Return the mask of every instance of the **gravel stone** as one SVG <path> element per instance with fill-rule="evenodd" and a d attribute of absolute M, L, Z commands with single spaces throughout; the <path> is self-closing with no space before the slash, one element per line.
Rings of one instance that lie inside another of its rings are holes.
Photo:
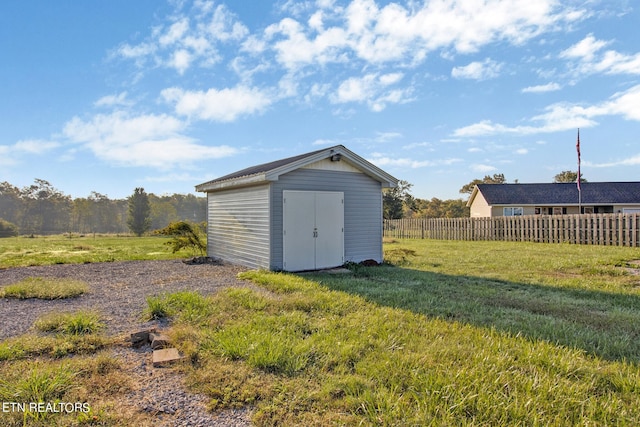
<path fill-rule="evenodd" d="M 0 340 L 28 332 L 37 318 L 50 312 L 74 311 L 81 309 L 93 309 L 101 313 L 107 325 L 106 334 L 114 335 L 128 334 L 149 328 L 163 329 L 168 326 L 165 321 L 142 322 L 141 315 L 146 305 L 146 297 L 185 290 L 201 292 L 206 295 L 227 287 L 255 287 L 249 283 L 236 278 L 237 274 L 247 268 L 223 263 L 203 263 L 187 264 L 180 260 L 164 260 L 160 261 L 137 261 L 22 267 L 0 270 L 0 287 L 17 282 L 28 277 L 57 278 L 71 278 L 84 281 L 89 285 L 90 291 L 76 298 L 49 301 L 34 299 L 21 300 L 0 298 Z M 220 426 L 239 427 L 250 426 L 250 408 L 234 409 L 212 414 L 206 410 L 207 396 L 186 392 L 182 375 L 172 368 L 152 368 L 152 351 L 149 345 L 139 348 L 117 346 L 111 349 L 113 356 L 121 360 L 124 368 L 137 385 L 127 398 L 138 410 L 154 415 L 155 425 L 168 427 L 189 426 Z"/>

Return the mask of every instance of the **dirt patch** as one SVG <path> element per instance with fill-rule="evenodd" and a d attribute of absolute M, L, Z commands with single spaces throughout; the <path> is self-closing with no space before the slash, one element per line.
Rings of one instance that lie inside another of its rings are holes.
<path fill-rule="evenodd" d="M 141 326 L 140 314 L 146 306 L 146 298 L 150 296 L 185 290 L 201 292 L 206 295 L 231 286 L 253 286 L 248 282 L 237 279 L 237 274 L 247 268 L 228 264 L 214 264 L 210 263 L 191 265 L 178 260 L 164 260 L 160 261 L 139 261 L 81 264 L 71 264 L 10 268 L 2 271 L 0 278 L 0 287 L 14 283 L 29 277 L 56 278 L 72 278 L 89 284 L 89 291 L 78 298 L 50 301 L 32 299 L 17 301 L 12 299 L 0 298 L 0 340 L 27 332 L 35 320 L 42 315 L 54 311 L 74 311 L 80 309 L 94 309 L 101 313 L 107 322 L 107 334 L 115 335 L 128 332 Z"/>
<path fill-rule="evenodd" d="M 628 274 L 635 276 L 640 276 L 640 260 L 630 260 L 632 261 L 628 261 L 626 266 L 622 267 Z"/>

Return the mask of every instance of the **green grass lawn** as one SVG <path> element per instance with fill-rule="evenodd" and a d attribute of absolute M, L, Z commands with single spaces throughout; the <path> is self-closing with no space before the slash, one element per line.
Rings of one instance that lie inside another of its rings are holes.
<path fill-rule="evenodd" d="M 219 293 L 206 304 L 189 296 L 167 296 L 167 305 L 175 319 L 172 335 L 184 353 L 197 362 L 185 368 L 190 386 L 210 396 L 213 409 L 254 404 L 254 422 L 259 425 L 640 425 L 640 317 L 639 278 L 623 268 L 640 256 L 639 249 L 491 242 L 404 241 L 385 244 L 386 259 L 397 264 L 378 267 L 352 266 L 353 274 L 283 274 L 257 271 L 242 276 L 265 288 L 266 292 L 233 289 Z"/>
<path fill-rule="evenodd" d="M 475 242 L 406 240 L 385 244 L 385 257 L 401 267 L 384 266 L 374 269 L 356 267 L 354 276 L 309 275 L 331 289 L 359 295 L 377 304 L 403 309 L 433 317 L 496 330 L 578 349 L 611 360 L 630 360 L 637 364 L 640 359 L 640 275 L 633 275 L 630 262 L 640 258 L 640 249 L 628 248 L 506 242 Z"/>
<path fill-rule="evenodd" d="M 56 235 L 54 236 L 39 236 L 32 238 L 22 236 L 0 239 L 0 268 L 24 266 L 76 263 L 99 262 L 108 262 L 130 260 L 146 260 L 183 258 L 191 255 L 184 251 L 173 254 L 170 247 L 165 244 L 171 240 L 165 237 L 140 237 L 104 235 L 71 236 Z"/>
<path fill-rule="evenodd" d="M 170 338 L 190 362 L 181 366 L 188 387 L 208 396 L 211 410 L 251 405 L 255 425 L 407 425 L 462 426 L 640 425 L 640 278 L 633 262 L 640 259 L 640 249 L 633 248 L 494 242 L 465 242 L 426 240 L 401 240 L 384 243 L 386 265 L 378 267 L 351 266 L 350 274 L 309 273 L 290 274 L 251 270 L 241 276 L 255 283 L 258 289 L 228 289 L 207 297 L 188 291 L 148 299 L 148 307 L 140 307 L 141 317 L 171 317 Z M 107 365 L 99 352 L 108 341 L 95 342 L 94 334 L 16 338 L 0 343 L 0 375 L 0 394 L 19 386 L 24 378 L 31 378 L 35 363 L 39 372 L 57 368 L 60 363 L 52 354 L 80 354 L 65 366 L 73 372 L 105 372 L 65 378 L 56 399 L 74 399 L 89 386 L 104 390 L 116 383 L 123 392 L 104 393 L 112 400 L 92 404 L 101 425 L 131 424 L 134 415 L 116 414 L 117 400 L 127 389 L 117 367 Z M 87 351 L 95 347 L 97 362 L 88 367 Z"/>

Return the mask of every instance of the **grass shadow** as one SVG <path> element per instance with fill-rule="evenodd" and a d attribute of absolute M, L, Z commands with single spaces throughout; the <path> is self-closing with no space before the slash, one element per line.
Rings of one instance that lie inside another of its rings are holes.
<path fill-rule="evenodd" d="M 544 340 L 554 344 L 582 350 L 588 354 L 614 361 L 640 362 L 640 298 L 633 295 L 520 283 L 472 276 L 450 275 L 385 265 L 380 267 L 358 267 L 352 275 L 317 274 L 312 277 L 328 288 L 361 296 L 370 301 L 381 305 L 408 310 L 428 316 L 488 328 L 533 340 Z"/>

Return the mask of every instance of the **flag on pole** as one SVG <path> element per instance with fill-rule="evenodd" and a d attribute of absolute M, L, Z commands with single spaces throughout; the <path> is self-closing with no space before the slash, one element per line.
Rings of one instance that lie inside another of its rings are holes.
<path fill-rule="evenodd" d="M 580 165 L 581 161 L 580 156 L 580 145 L 579 130 L 578 128 L 577 139 L 576 147 L 578 159 L 577 186 L 579 193 L 581 190 L 581 174 Z"/>

